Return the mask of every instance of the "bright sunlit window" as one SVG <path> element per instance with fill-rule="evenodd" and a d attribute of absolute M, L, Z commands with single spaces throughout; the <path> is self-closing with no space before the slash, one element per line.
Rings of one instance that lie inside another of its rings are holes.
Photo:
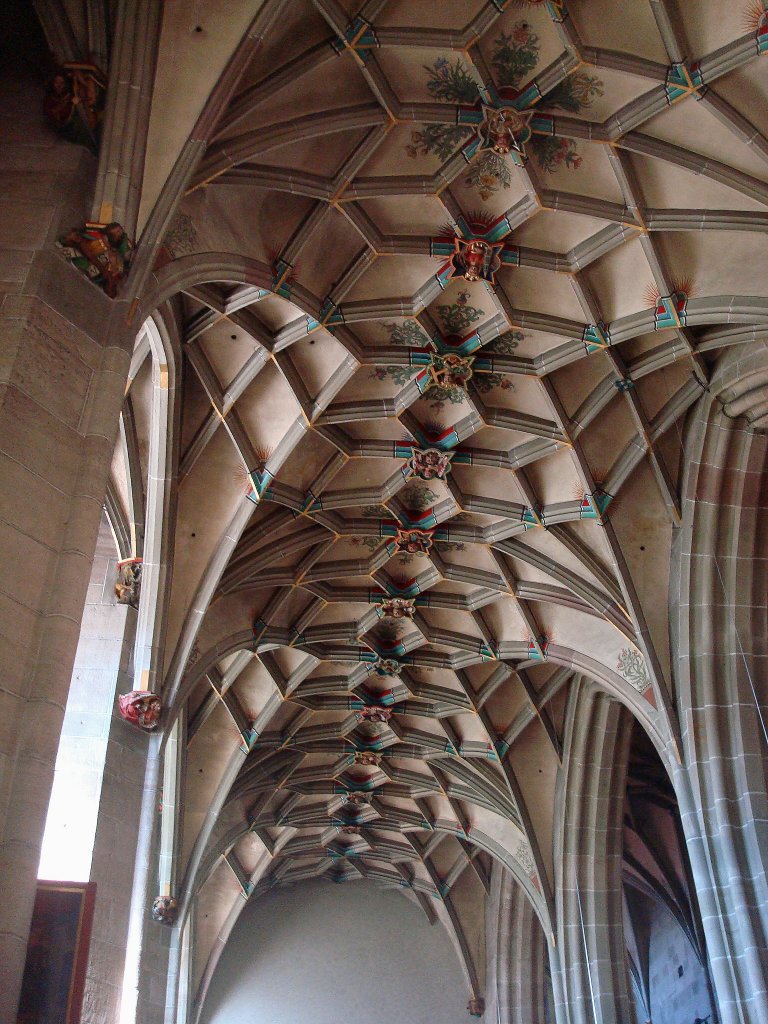
<path fill-rule="evenodd" d="M 96 549 L 58 753 L 38 873 L 39 878 L 67 881 L 89 881 L 106 755 L 126 620 L 126 606 L 115 604 L 116 549 L 108 527 L 104 521 Z"/>

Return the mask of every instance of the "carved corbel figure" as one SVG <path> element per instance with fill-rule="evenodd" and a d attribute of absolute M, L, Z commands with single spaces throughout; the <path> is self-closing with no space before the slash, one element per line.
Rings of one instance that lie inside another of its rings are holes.
<path fill-rule="evenodd" d="M 119 284 L 125 279 L 133 255 L 133 245 L 122 226 L 115 222 L 108 223 L 86 222 L 83 227 L 74 229 L 59 239 L 57 244 L 63 255 L 96 284 L 100 286 L 111 299 L 116 297 Z"/>
<path fill-rule="evenodd" d="M 118 700 L 119 713 L 124 720 L 141 728 L 148 731 L 155 729 L 158 723 L 162 707 L 160 699 L 156 694 L 148 691 L 132 691 L 126 694 L 119 695 Z"/>
<path fill-rule="evenodd" d="M 138 608 L 140 597 L 142 566 L 142 558 L 132 558 L 117 563 L 118 575 L 114 588 L 117 603 L 128 605 L 134 608 Z"/>
<path fill-rule="evenodd" d="M 467 1008 L 469 1015 L 477 1018 L 482 1017 L 485 1011 L 485 1004 L 484 999 L 472 997 L 469 1001 Z"/>
<path fill-rule="evenodd" d="M 154 900 L 152 906 L 151 915 L 153 920 L 166 925 L 172 925 L 175 921 L 177 913 L 177 902 L 175 898 L 158 896 Z"/>
<path fill-rule="evenodd" d="M 106 76 L 96 65 L 78 62 L 65 62 L 56 71 L 49 82 L 43 104 L 45 117 L 57 133 L 69 141 L 87 147 L 95 156 L 98 151 L 106 98 Z"/>

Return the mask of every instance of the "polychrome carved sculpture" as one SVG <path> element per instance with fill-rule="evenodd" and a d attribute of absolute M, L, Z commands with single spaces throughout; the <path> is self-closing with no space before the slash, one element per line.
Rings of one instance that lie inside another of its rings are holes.
<path fill-rule="evenodd" d="M 402 669 L 401 663 L 395 658 L 385 658 L 379 657 L 374 666 L 376 674 L 383 676 L 399 676 Z"/>
<path fill-rule="evenodd" d="M 500 251 L 504 244 L 491 244 L 482 239 L 474 239 L 467 241 L 455 238 L 455 253 L 452 261 L 455 273 L 469 281 L 484 280 L 495 284 L 495 275 L 501 265 Z"/>
<path fill-rule="evenodd" d="M 359 719 L 366 721 L 380 723 L 387 723 L 390 719 L 392 714 L 392 710 L 371 706 L 365 706 L 356 712 Z"/>
<path fill-rule="evenodd" d="M 105 224 L 88 221 L 83 228 L 76 228 L 60 238 L 57 244 L 66 258 L 104 290 L 111 299 L 116 297 L 119 284 L 125 279 L 132 258 L 133 246 L 121 225 L 115 222 Z"/>
<path fill-rule="evenodd" d="M 414 449 L 409 463 L 414 475 L 422 479 L 444 479 L 449 470 L 452 456 L 452 452 L 443 452 L 435 448 Z"/>
<path fill-rule="evenodd" d="M 532 114 L 524 114 L 511 107 L 492 108 L 484 107 L 484 119 L 479 128 L 479 133 L 482 147 L 490 150 L 498 155 L 503 156 L 513 151 L 522 152 L 524 143 L 531 137 L 531 131 L 527 124 Z"/>
<path fill-rule="evenodd" d="M 74 62 L 68 62 L 61 65 L 50 80 L 44 100 L 44 112 L 48 121 L 58 134 L 69 141 L 86 147 L 95 155 L 98 151 L 106 94 L 106 78 L 101 70 L 93 64 Z"/>
<path fill-rule="evenodd" d="M 436 386 L 444 388 L 466 388 L 467 383 L 473 376 L 472 364 L 474 360 L 473 357 L 462 357 L 452 352 L 445 355 L 433 354 L 432 359 L 431 373 Z"/>
<path fill-rule="evenodd" d="M 361 792 L 348 792 L 345 796 L 346 805 L 355 808 L 370 804 L 371 800 L 370 794 Z"/>
<path fill-rule="evenodd" d="M 126 721 L 148 731 L 155 729 L 158 723 L 162 707 L 159 697 L 154 693 L 147 691 L 131 691 L 130 693 L 119 695 L 118 700 L 119 711 L 122 718 Z"/>
<path fill-rule="evenodd" d="M 388 598 L 382 602 L 381 607 L 382 616 L 396 619 L 407 618 L 412 619 L 415 612 L 415 600 L 411 598 Z"/>
<path fill-rule="evenodd" d="M 396 540 L 398 551 L 410 554 L 426 555 L 429 551 L 432 545 L 432 531 L 426 531 L 415 529 L 402 529 L 398 529 Z"/>
<path fill-rule="evenodd" d="M 354 763 L 369 766 L 377 766 L 380 764 L 382 755 L 372 752 L 362 751 L 364 752 L 355 752 L 354 757 Z"/>
<path fill-rule="evenodd" d="M 153 901 L 151 913 L 152 919 L 162 924 L 171 925 L 175 922 L 177 911 L 177 901 L 171 897 L 162 897 L 158 896 Z"/>
<path fill-rule="evenodd" d="M 477 1018 L 482 1017 L 485 1011 L 485 1004 L 483 998 L 470 998 L 467 1008 L 469 1015 Z"/>
<path fill-rule="evenodd" d="M 142 566 L 142 559 L 136 558 L 118 562 L 118 577 L 114 587 L 117 603 L 128 605 L 134 608 L 138 608 L 140 597 Z"/>

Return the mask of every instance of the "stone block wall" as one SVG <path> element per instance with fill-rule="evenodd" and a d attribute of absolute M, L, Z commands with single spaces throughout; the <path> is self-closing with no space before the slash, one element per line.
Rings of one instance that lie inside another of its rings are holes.
<path fill-rule="evenodd" d="M 113 302 L 61 258 L 54 248 L 57 235 L 88 218 L 96 164 L 91 154 L 56 137 L 43 121 L 41 63 L 16 53 L 17 63 L 5 62 L 0 77 L 0 315 L 0 713 L 0 956 L 7 972 L 0 990 L 0 1020 L 14 1020 L 59 738 L 70 683 L 133 340 L 126 323 L 126 302 Z"/>
<path fill-rule="evenodd" d="M 95 914 L 82 1017 L 83 1024 L 102 1024 L 119 1020 L 130 906 L 135 864 L 136 837 L 140 819 L 148 736 L 122 720 L 117 710 L 116 695 L 133 689 L 133 654 L 137 612 L 127 606 L 124 610 L 126 623 L 115 685 L 112 692 L 111 713 L 107 723 L 108 735 L 91 876 L 97 887 Z M 114 563 L 113 570 L 110 582 L 114 582 Z"/>
<path fill-rule="evenodd" d="M 690 943 L 670 913 L 658 904 L 651 907 L 650 981 L 652 1024 L 692 1024 L 697 1017 L 705 1019 L 712 1013 L 704 971 Z"/>

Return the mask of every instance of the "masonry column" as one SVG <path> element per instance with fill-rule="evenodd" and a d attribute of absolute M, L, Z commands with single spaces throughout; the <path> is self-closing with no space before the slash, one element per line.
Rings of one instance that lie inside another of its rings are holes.
<path fill-rule="evenodd" d="M 545 935 L 531 903 L 522 888 L 509 871 L 494 862 L 491 880 L 491 891 L 487 906 L 487 948 L 488 952 L 486 1018 L 499 1024 L 546 1024 L 546 989 L 548 982 L 545 969 L 547 955 Z"/>
<path fill-rule="evenodd" d="M 569 698 L 562 775 L 557 797 L 555 820 L 562 823 L 557 844 L 557 938 L 558 956 L 551 958 L 558 1024 L 631 1024 L 635 1020 L 633 1003 L 630 998 L 623 920 L 622 885 L 622 817 L 632 719 L 630 713 L 591 682 L 574 685 Z"/>
<path fill-rule="evenodd" d="M 673 553 L 672 621 L 678 625 L 676 678 L 685 763 L 675 780 L 722 1024 L 758 1024 L 768 1020 L 768 665 L 767 579 L 768 548 L 768 438 L 749 427 L 751 409 L 758 411 L 768 399 L 768 346 L 762 342 L 727 355 L 714 375 L 711 394 L 705 394 L 690 421 L 686 439 L 684 519 Z"/>
<path fill-rule="evenodd" d="M 133 333 L 126 325 L 127 301 L 112 301 L 54 252 L 55 237 L 87 219 L 95 162 L 87 152 L 55 137 L 44 124 L 41 111 L 44 84 L 30 76 L 35 62 L 25 59 L 0 82 L 0 369 L 0 791 L 0 959 L 4 968 L 0 991 L 0 1020 L 14 1022 L 36 882 L 36 875 L 59 738 L 117 428 Z"/>

